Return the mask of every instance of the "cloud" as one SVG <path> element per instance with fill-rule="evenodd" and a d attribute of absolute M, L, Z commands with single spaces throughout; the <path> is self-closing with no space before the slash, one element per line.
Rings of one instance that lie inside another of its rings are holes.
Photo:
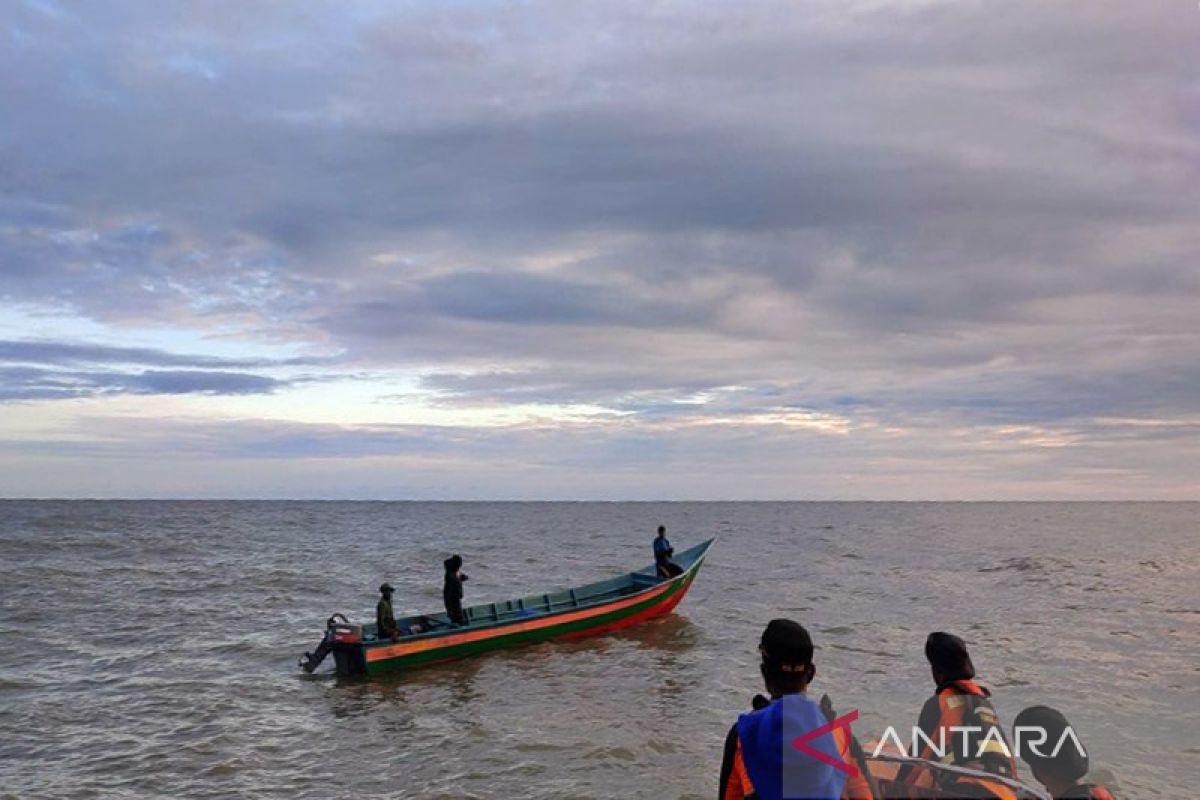
<path fill-rule="evenodd" d="M 703 414 L 662 423 L 626 418 L 596 418 L 565 425 L 546 421 L 484 428 L 472 426 L 300 424 L 258 420 L 87 418 L 52 438 L 0 438 L 0 473 L 8 492 L 20 494 L 30 479 L 15 468 L 21 463 L 62 463 L 76 491 L 100 496 L 297 496 L 374 498 L 583 499 L 906 499 L 919 484 L 925 499 L 968 499 L 1001 496 L 1030 499 L 1091 497 L 1097 477 L 1113 482 L 1108 499 L 1141 497 L 1151 490 L 1160 498 L 1186 499 L 1198 478 L 1197 422 L 1154 424 L 1154 437 L 1146 440 L 1135 430 L 1147 421 L 1111 419 L 1056 432 L 1030 425 L 976 425 L 946 412 L 909 418 L 904 430 L 854 422 L 847 431 L 809 416 L 798 425 L 779 417 L 716 421 Z M 106 464 L 103 474 L 80 477 L 74 464 Z M 1169 444 L 1170 476 L 1161 475 L 1163 444 Z M 262 475 L 286 476 L 286 480 L 262 483 Z"/>
<path fill-rule="evenodd" d="M 903 428 L 946 413 L 956 426 L 1032 427 L 1066 439 L 1160 435 L 1162 429 L 1097 427 L 1093 419 L 1191 420 L 1200 412 L 1200 335 L 1194 317 L 1200 290 L 1200 120 L 1194 111 L 1193 9 L 1148 9 L 1113 0 L 1069 8 L 1022 0 L 1004 10 L 951 2 L 824 2 L 679 9 L 622 3 L 530 3 L 503 8 L 425 3 L 320 5 L 297 17 L 268 5 L 222 4 L 198 10 L 120 0 L 95 8 L 19 4 L 0 30 L 0 99 L 8 113 L 0 141 L 0 306 L 86 317 L 126 344 L 96 346 L 57 334 L 0 343 L 9 401 L 121 394 L 287 394 L 299 380 L 285 369 L 306 366 L 317 380 L 348 364 L 378 377 L 380 397 L 415 384 L 404 400 L 467 412 L 520 406 L 611 415 L 655 425 L 695 418 L 761 420 L 788 413 L 841 414 L 860 425 Z M 132 339 L 129 329 L 154 326 L 339 356 L 338 363 L 175 354 L 169 344 Z"/>
<path fill-rule="evenodd" d="M 174 353 L 156 348 L 115 346 L 76 342 L 37 340 L 0 340 L 0 402 L 66 399 L 127 394 L 140 395 L 232 395 L 267 394 L 313 377 L 294 377 L 288 380 L 242 371 L 248 369 L 270 369 L 327 364 L 329 359 L 304 357 L 282 359 L 254 358 L 246 359 Z"/>
<path fill-rule="evenodd" d="M 129 394 L 138 395 L 183 395 L 188 394 L 237 395 L 270 393 L 288 384 L 272 377 L 234 372 L 190 370 L 148 370 L 136 373 L 109 371 L 55 371 L 33 368 L 0 367 L 0 402 L 68 399 Z"/>
<path fill-rule="evenodd" d="M 574 324 L 658 327 L 688 321 L 691 309 L 637 300 L 610 287 L 535 275 L 474 273 L 455 273 L 427 283 L 423 288 L 435 314 L 453 318 L 521 325 Z M 700 321 L 699 317 L 691 317 L 691 321 Z"/>
<path fill-rule="evenodd" d="M 130 382 L 131 386 L 146 393 L 173 394 L 205 393 L 212 394 L 244 394 L 269 393 L 284 383 L 266 376 L 214 371 L 180 370 L 173 371 L 157 370 L 143 372 Z"/>
<path fill-rule="evenodd" d="M 158 366 L 248 368 L 310 365 L 328 363 L 327 359 L 305 357 L 286 359 L 267 359 L 263 358 L 243 359 L 174 353 L 154 348 L 99 345 L 90 343 L 37 340 L 0 340 L 0 362 L 66 365 L 89 364 L 142 364 Z"/>

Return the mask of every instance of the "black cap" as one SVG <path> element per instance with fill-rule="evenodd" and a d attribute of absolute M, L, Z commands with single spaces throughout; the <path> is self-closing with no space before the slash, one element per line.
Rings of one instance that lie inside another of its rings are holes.
<path fill-rule="evenodd" d="M 384 594 L 390 593 L 394 592 L 394 588 L 390 584 L 385 582 L 379 587 L 379 591 Z"/>
<path fill-rule="evenodd" d="M 768 625 L 761 636 L 760 649 L 764 662 L 785 672 L 798 672 L 812 663 L 814 648 L 811 638 L 807 630 L 797 622 L 786 619 L 774 619 Z"/>
<path fill-rule="evenodd" d="M 1089 757 L 1081 752 L 1073 740 L 1062 741 L 1063 734 L 1070 725 L 1062 713 L 1048 706 L 1032 706 L 1020 712 L 1014 721 L 1014 728 L 1035 728 L 1046 733 L 1045 742 L 1035 745 L 1040 754 L 1031 745 L 1031 740 L 1036 743 L 1040 738 L 1039 732 L 1021 736 L 1020 755 L 1036 772 L 1052 775 L 1063 781 L 1074 782 L 1085 776 L 1089 768 Z M 1061 741 L 1061 745 L 1056 755 L 1051 755 Z"/>
<path fill-rule="evenodd" d="M 960 637 L 944 632 L 932 632 L 927 638 L 925 645 L 925 654 L 931 666 L 943 674 L 946 680 L 969 680 L 975 677 L 975 670 L 965 643 Z"/>
<path fill-rule="evenodd" d="M 444 561 L 444 567 L 449 571 L 456 571 L 461 568 L 463 561 L 462 557 L 456 554 L 452 556 Z"/>

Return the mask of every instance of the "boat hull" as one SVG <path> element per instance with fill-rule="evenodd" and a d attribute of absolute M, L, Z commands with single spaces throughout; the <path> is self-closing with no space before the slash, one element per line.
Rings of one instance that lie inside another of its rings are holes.
<path fill-rule="evenodd" d="M 632 593 L 601 602 L 522 618 L 491 625 L 469 626 L 440 633 L 404 639 L 394 642 L 372 642 L 334 646 L 334 653 L 338 673 L 344 675 L 377 675 L 415 668 L 444 661 L 474 656 L 492 651 L 552 640 L 571 640 L 614 632 L 669 613 L 682 601 L 696 577 L 710 542 L 697 548 L 697 553 L 682 574 Z"/>

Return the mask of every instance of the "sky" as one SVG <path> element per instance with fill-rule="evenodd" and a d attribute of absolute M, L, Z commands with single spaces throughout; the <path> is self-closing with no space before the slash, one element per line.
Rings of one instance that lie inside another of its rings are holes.
<path fill-rule="evenodd" d="M 1200 499 L 1200 13 L 1194 1 L 894 0 L 754 2 L 245 2 L 7 1 L 0 19 L 0 496 L 435 499 L 878 499 Z"/>

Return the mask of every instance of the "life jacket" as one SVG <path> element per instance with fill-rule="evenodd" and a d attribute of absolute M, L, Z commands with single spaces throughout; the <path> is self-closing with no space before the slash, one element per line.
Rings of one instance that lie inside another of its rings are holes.
<path fill-rule="evenodd" d="M 1073 787 L 1059 800 L 1115 800 L 1114 796 L 1103 786 L 1099 784 L 1092 784 L 1084 783 Z"/>
<path fill-rule="evenodd" d="M 725 798 L 743 798 L 756 797 L 762 800 L 778 800 L 784 797 L 836 800 L 842 797 L 847 778 L 846 773 L 790 746 L 796 737 L 827 725 L 827 720 L 817 704 L 802 695 L 786 695 L 762 709 L 739 717 L 737 725 L 738 749 L 725 793 Z M 842 729 L 807 740 L 806 745 L 836 760 L 846 762 L 849 751 L 848 741 L 834 735 Z"/>
<path fill-rule="evenodd" d="M 746 770 L 740 739 L 736 747 L 727 779 L 723 778 L 724 782 L 721 788 L 721 800 L 756 800 L 758 796 Z"/>
<path fill-rule="evenodd" d="M 990 699 L 990 693 L 972 680 L 957 680 L 939 686 L 937 694 L 939 713 L 938 723 L 930 735 L 932 742 L 940 747 L 944 744 L 944 755 L 939 757 L 928 744 L 923 746 L 920 758 L 950 765 L 984 771 L 1005 778 L 1016 778 L 1016 762 Z M 1001 783 L 984 779 L 943 773 L 936 776 L 927 775 L 922 779 L 918 773 L 917 781 L 932 779 L 937 786 L 952 796 L 987 797 L 1009 800 L 1016 797 L 1015 791 Z M 960 729 L 969 727 L 980 729 L 967 733 L 964 747 L 964 735 Z"/>
<path fill-rule="evenodd" d="M 927 744 L 919 757 L 957 766 L 977 769 L 1008 778 L 1015 778 L 1017 770 L 1011 747 L 1001 727 L 988 691 L 971 680 L 957 680 L 939 687 L 937 697 L 940 714 L 938 724 L 929 738 L 936 744 L 945 743 L 945 755 L 939 758 Z M 953 729 L 973 727 L 981 730 L 968 732 L 965 737 L 961 730 Z"/>

